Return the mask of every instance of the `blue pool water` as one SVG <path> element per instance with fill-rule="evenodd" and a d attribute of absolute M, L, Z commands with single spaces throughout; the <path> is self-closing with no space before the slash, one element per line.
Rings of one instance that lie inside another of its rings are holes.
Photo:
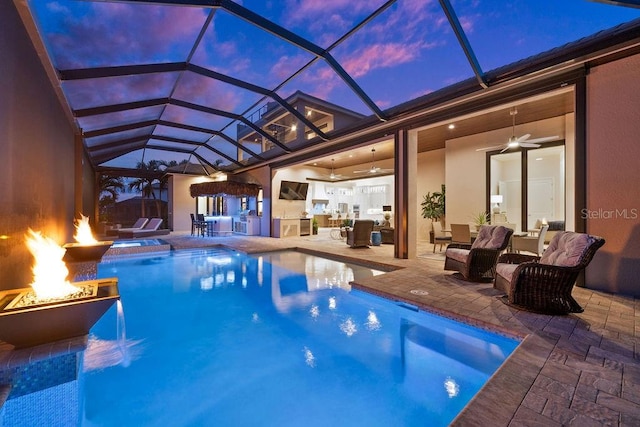
<path fill-rule="evenodd" d="M 289 251 L 250 256 L 219 250 L 177 251 L 163 256 L 114 260 L 99 265 L 99 277 L 119 277 L 123 316 L 114 305 L 93 328 L 88 347 L 78 359 L 78 376 L 55 387 L 6 401 L 0 425 L 39 425 L 36 416 L 46 420 L 48 425 L 125 426 L 446 426 L 478 391 L 519 342 L 429 314 L 349 288 L 348 282 L 383 272 Z M 22 412 L 20 406 L 37 408 L 38 414 Z"/>
<path fill-rule="evenodd" d="M 145 246 L 156 246 L 166 244 L 163 240 L 157 239 L 128 239 L 126 240 L 122 240 L 114 241 L 111 247 L 116 248 L 136 247 Z"/>

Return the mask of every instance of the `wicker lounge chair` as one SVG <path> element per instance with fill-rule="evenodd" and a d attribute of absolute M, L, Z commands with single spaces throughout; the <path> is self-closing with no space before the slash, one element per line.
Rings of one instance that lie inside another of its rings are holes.
<path fill-rule="evenodd" d="M 347 243 L 351 248 L 360 247 L 368 247 L 371 243 L 371 233 L 373 230 L 374 224 L 374 220 L 356 220 L 354 224 L 352 229 L 347 229 Z"/>
<path fill-rule="evenodd" d="M 460 272 L 466 280 L 473 281 L 489 281 L 494 278 L 496 263 L 501 252 L 508 246 L 513 230 L 499 225 L 483 225 L 480 230 L 473 244 L 467 244 L 451 243 L 447 248 L 445 254 L 445 270 Z"/>
<path fill-rule="evenodd" d="M 500 257 L 496 269 L 494 288 L 503 291 L 506 295 L 505 302 L 528 310 L 552 314 L 565 314 L 571 312 L 583 312 L 582 308 L 571 295 L 572 290 L 579 273 L 586 268 L 596 252 L 606 242 L 603 238 L 582 233 L 570 232 L 559 232 L 554 236 L 542 257 L 524 255 L 512 253 L 505 254 Z"/>

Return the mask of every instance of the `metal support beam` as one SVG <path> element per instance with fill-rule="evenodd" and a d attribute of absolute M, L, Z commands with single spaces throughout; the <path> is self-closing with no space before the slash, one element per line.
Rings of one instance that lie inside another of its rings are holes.
<path fill-rule="evenodd" d="M 146 121 L 140 122 L 124 125 L 116 126 L 108 128 L 97 129 L 92 131 L 83 132 L 82 136 L 85 138 L 89 138 L 127 131 L 141 128 L 154 126 L 158 124 L 158 120 L 150 120 Z"/>
<path fill-rule="evenodd" d="M 220 0 L 220 4 L 224 9 L 249 23 L 266 31 L 310 53 L 319 58 L 323 58 L 327 63 L 349 87 L 372 111 L 380 120 L 386 121 L 386 117 L 373 101 L 355 81 L 328 52 L 315 44 L 253 12 L 237 3 L 230 0 Z"/>
<path fill-rule="evenodd" d="M 274 144 L 278 146 L 286 152 L 289 153 L 293 151 L 291 148 L 286 146 L 250 121 L 244 117 L 236 114 L 224 111 L 179 100 L 172 99 L 168 102 L 173 105 L 179 106 L 215 115 L 226 117 L 240 121 L 251 128 Z"/>
<path fill-rule="evenodd" d="M 107 143 L 96 145 L 91 147 L 87 147 L 87 151 L 91 153 L 92 152 L 108 149 L 115 148 L 125 145 L 134 143 L 139 142 L 146 144 L 146 143 L 151 136 L 150 134 L 148 135 L 138 136 L 130 138 L 114 141 Z"/>
<path fill-rule="evenodd" d="M 294 116 L 313 131 L 317 135 L 322 139 L 326 141 L 330 139 L 326 135 L 302 114 L 283 99 L 276 93 L 270 90 L 208 69 L 190 64 L 187 67 L 188 70 L 198 74 L 218 80 L 246 90 L 260 94 L 271 98 L 287 111 Z"/>
<path fill-rule="evenodd" d="M 61 81 L 67 81 L 102 78 L 159 73 L 177 72 L 184 71 L 187 66 L 186 62 L 175 62 L 173 63 L 166 63 L 150 64 L 134 65 L 99 67 L 76 69 L 56 70 Z"/>
<path fill-rule="evenodd" d="M 640 8 L 640 0 L 590 0 L 592 1 L 605 4 L 616 6 L 621 6 L 635 8 Z"/>
<path fill-rule="evenodd" d="M 245 90 L 263 95 L 271 98 L 280 105 L 288 112 L 294 116 L 323 140 L 329 140 L 327 135 L 276 93 L 265 88 L 226 75 L 209 69 L 184 62 L 174 62 L 176 63 L 135 65 L 78 69 L 57 70 L 61 81 L 89 79 L 147 74 L 169 72 L 175 72 L 188 71 L 226 83 Z"/>
<path fill-rule="evenodd" d="M 146 141 L 141 143 L 141 144 L 133 148 L 129 147 L 118 150 L 114 152 L 110 152 L 109 154 L 97 155 L 92 156 L 95 160 L 97 164 L 100 164 L 114 159 L 123 155 L 127 154 L 136 150 L 141 150 L 145 148 Z"/>
<path fill-rule="evenodd" d="M 484 88 L 489 88 L 484 74 L 472 48 L 453 8 L 449 0 L 439 0 L 441 6 L 467 58 L 480 85 Z"/>
<path fill-rule="evenodd" d="M 83 109 L 73 110 L 74 117 L 86 117 L 90 116 L 124 111 L 142 108 L 152 107 L 167 104 L 171 100 L 168 98 L 157 98 L 148 100 L 131 102 L 119 104 L 115 104 L 96 107 L 92 107 Z"/>

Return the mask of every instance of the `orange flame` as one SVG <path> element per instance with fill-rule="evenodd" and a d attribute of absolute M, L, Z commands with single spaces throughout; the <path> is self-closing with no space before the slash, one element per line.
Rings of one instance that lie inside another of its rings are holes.
<path fill-rule="evenodd" d="M 26 238 L 26 242 L 29 249 L 35 259 L 35 263 L 33 268 L 34 280 L 31 285 L 38 299 L 62 298 L 66 296 L 79 291 L 79 289 L 71 284 L 67 279 L 69 272 L 63 260 L 66 250 L 51 239 L 29 229 Z"/>
<path fill-rule="evenodd" d="M 98 243 L 98 242 L 93 236 L 91 228 L 89 224 L 89 218 L 81 214 L 80 213 L 81 219 L 74 221 L 76 229 L 76 234 L 73 236 L 77 243 L 85 245 L 90 245 Z"/>

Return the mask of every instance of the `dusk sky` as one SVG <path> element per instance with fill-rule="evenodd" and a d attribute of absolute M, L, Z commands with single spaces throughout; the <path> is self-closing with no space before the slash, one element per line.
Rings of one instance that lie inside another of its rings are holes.
<path fill-rule="evenodd" d="M 311 53 L 246 22 L 223 9 L 215 11 L 211 25 L 203 27 L 212 9 L 112 2 L 29 0 L 30 5 L 55 67 L 60 70 L 109 66 L 188 62 L 277 92 L 284 98 L 299 90 L 366 115 L 373 114 L 325 61 L 318 60 L 289 82 L 282 85 L 289 77 L 315 58 Z M 333 44 L 385 2 L 378 0 L 290 0 L 276 1 L 250 0 L 237 3 L 324 49 L 331 48 L 330 53 L 379 108 L 385 109 L 475 76 L 437 0 L 399 0 L 337 46 Z M 640 9 L 610 5 L 584 0 L 522 0 L 501 2 L 484 0 L 451 0 L 452 4 L 483 71 L 491 70 L 640 17 Z M 265 102 L 258 103 L 263 96 L 190 72 L 172 72 L 63 82 L 63 90 L 72 108 L 77 109 L 172 96 L 185 101 L 247 116 Z M 157 118 L 218 130 L 234 138 L 236 125 L 231 119 L 171 105 L 79 118 L 80 126 L 86 131 Z M 206 142 L 212 136 L 159 127 L 155 129 L 138 129 L 122 135 L 107 135 L 87 140 L 88 146 L 150 133 Z M 141 156 L 139 150 L 112 162 L 128 164 Z M 205 32 L 201 43 L 195 43 L 203 28 Z M 189 156 L 177 155 L 177 161 Z M 154 140 L 157 145 L 168 143 Z"/>

